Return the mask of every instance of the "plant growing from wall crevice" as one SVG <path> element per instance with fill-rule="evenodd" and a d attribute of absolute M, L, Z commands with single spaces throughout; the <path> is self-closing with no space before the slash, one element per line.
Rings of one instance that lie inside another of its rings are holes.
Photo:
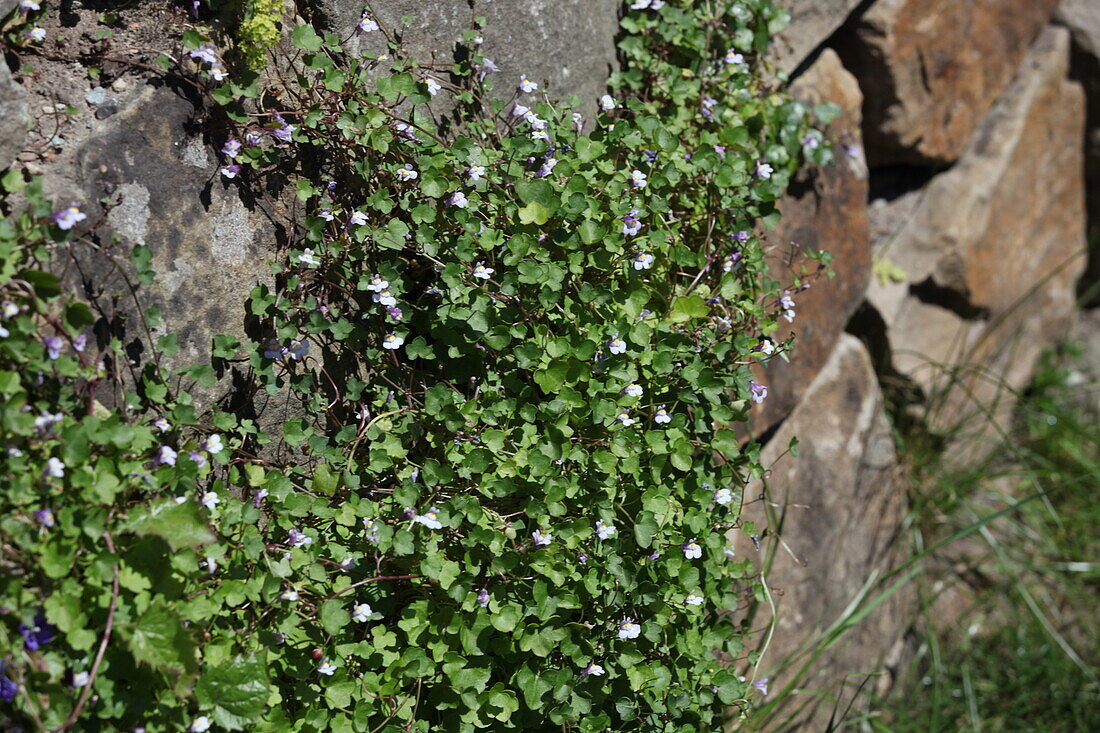
<path fill-rule="evenodd" d="M 763 82 L 758 61 L 781 14 L 765 1 L 637 3 L 623 18 L 623 68 L 593 110 L 546 96 L 541 79 L 498 79 L 470 30 L 468 62 L 422 69 L 393 43 L 386 58 L 350 57 L 334 37 L 300 25 L 277 72 L 230 74 L 200 28 L 187 32 L 184 43 L 234 132 L 222 141 L 219 177 L 230 185 L 262 185 L 269 173 L 308 169 L 293 189 L 309 215 L 286 222 L 292 239 L 274 285 L 253 290 L 248 309 L 267 332 L 261 344 L 219 335 L 211 357 L 249 364 L 256 387 L 297 405 L 276 436 L 235 412 L 196 408 L 180 381 L 213 384 L 216 372 L 206 363 L 173 375 L 151 363 L 117 410 L 97 408 L 95 386 L 109 377 L 78 342 L 93 322 L 89 310 L 63 294 L 44 264 L 79 226 L 32 194 L 33 209 L 0 227 L 9 335 L 0 344 L 0 413 L 8 455 L 0 483 L 0 521 L 9 579 L 0 584 L 0 648 L 15 707 L 1 714 L 54 730 L 76 712 L 81 724 L 166 730 L 699 730 L 719 727 L 730 709 L 752 705 L 754 656 L 729 612 L 741 602 L 731 584 L 752 571 L 729 547 L 725 533 L 738 528 L 742 486 L 761 471 L 755 445 L 742 446 L 735 429 L 768 393 L 749 368 L 788 350 L 772 339 L 779 318 L 795 318 L 791 294 L 764 275 L 765 248 L 758 234 L 777 220 L 776 202 L 801 160 L 829 161 L 807 111 Z M 432 111 L 446 97 L 458 123 L 441 132 Z M 148 249 L 132 249 L 137 279 L 150 281 Z M 122 342 L 103 340 L 99 351 L 124 357 Z M 385 33 L 365 14 L 356 32 Z M 156 348 L 178 348 L 170 334 Z"/>

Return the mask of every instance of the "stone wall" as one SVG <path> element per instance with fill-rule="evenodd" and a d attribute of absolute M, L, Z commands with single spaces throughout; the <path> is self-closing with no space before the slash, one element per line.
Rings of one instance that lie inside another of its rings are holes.
<path fill-rule="evenodd" d="M 794 20 L 776 44 L 776 70 L 792 77 L 792 93 L 809 103 L 834 101 L 843 111 L 827 131 L 838 152 L 834 167 L 803 172 L 784 202 L 785 220 L 770 237 L 776 276 L 798 269 L 808 249 L 834 253 L 836 278 L 818 280 L 799 294 L 792 363 L 771 365 L 761 377 L 773 390 L 753 422 L 773 469 L 763 482 L 745 490 L 749 514 L 762 522 L 763 551 L 739 535 L 739 551 L 762 559 L 777 547 L 769 581 L 779 614 L 778 632 L 762 664 L 768 670 L 836 620 L 871 578 L 880 577 L 905 554 L 898 532 L 906 510 L 882 392 L 904 396 L 933 429 L 947 433 L 963 422 L 1008 414 L 1012 391 L 1028 383 L 1040 352 L 1063 336 L 1074 323 L 1075 296 L 1100 282 L 1100 265 L 1086 269 L 1086 230 L 1100 234 L 1100 3 L 1090 0 L 924 0 L 779 0 Z M 213 333 L 248 333 L 245 303 L 251 288 L 271 278 L 266 261 L 284 242 L 284 226 L 294 200 L 275 187 L 253 200 L 217 176 L 218 125 L 196 90 L 152 70 L 155 56 L 180 37 L 188 18 L 182 7 L 144 1 L 126 6 L 109 42 L 98 33 L 100 4 L 75 0 L 41 22 L 49 37 L 32 67 L 0 64 L 0 170 L 12 164 L 44 176 L 47 192 L 62 201 L 78 200 L 107 223 L 96 243 L 74 246 L 66 270 L 111 326 L 123 332 L 136 368 L 149 345 L 132 304 L 108 298 L 122 276 L 88 248 L 124 256 L 136 243 L 150 247 L 160 278 L 139 293 L 164 312 L 163 330 L 181 335 L 180 365 L 207 351 Z M 483 14 L 485 49 L 509 79 L 524 71 L 560 96 L 575 93 L 591 105 L 616 62 L 615 37 L 623 4 L 612 0 L 387 1 L 375 4 L 380 19 L 395 24 L 412 15 L 401 36 L 422 56 L 451 61 L 461 32 Z M 799 685 L 835 693 L 844 677 L 889 670 L 911 614 L 905 595 L 873 613 L 859 633 L 818 663 Z M 346 0 L 315 0 L 297 5 L 320 25 L 344 32 L 355 22 L 363 4 Z M 128 60 L 102 63 L 93 79 L 80 57 L 113 49 L 129 49 Z M 775 688 L 794 675 L 789 667 L 772 673 Z M 802 442 L 798 458 L 784 453 L 794 436 Z M 14 0 L 0 0 L 0 15 L 15 5 Z"/>

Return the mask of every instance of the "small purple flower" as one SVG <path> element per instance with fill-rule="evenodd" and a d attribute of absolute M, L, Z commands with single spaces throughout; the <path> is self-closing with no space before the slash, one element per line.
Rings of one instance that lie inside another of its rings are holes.
<path fill-rule="evenodd" d="M 727 149 L 726 146 L 720 145 L 715 145 L 714 148 L 715 152 L 721 157 L 725 157 Z"/>
<path fill-rule="evenodd" d="M 166 465 L 175 466 L 178 455 L 177 452 L 169 446 L 161 446 L 158 450 L 154 458 L 154 463 L 158 465 Z"/>
<path fill-rule="evenodd" d="M 735 269 L 741 260 L 743 255 L 740 251 L 735 251 L 728 255 L 723 262 L 723 272 L 730 272 Z"/>
<path fill-rule="evenodd" d="M 254 496 L 253 502 L 254 508 L 259 509 L 262 504 L 264 499 L 268 496 L 268 490 L 265 488 L 261 488 Z"/>
<path fill-rule="evenodd" d="M 746 230 L 742 230 L 734 234 L 733 238 L 740 243 L 744 244 L 749 240 L 751 236 L 750 232 Z"/>
<path fill-rule="evenodd" d="M 587 565 L 588 560 L 588 556 L 582 552 L 577 558 L 578 562 L 583 565 Z"/>
<path fill-rule="evenodd" d="M 361 19 L 357 25 L 358 32 L 371 32 L 379 30 L 379 24 L 371 17 L 369 13 L 364 13 L 361 18 Z"/>
<path fill-rule="evenodd" d="M 312 539 L 295 527 L 288 532 L 288 543 L 295 547 L 300 547 L 305 546 L 311 543 Z"/>
<path fill-rule="evenodd" d="M 207 462 L 206 457 L 201 453 L 197 451 L 193 450 L 188 453 L 188 457 L 197 464 L 200 469 L 205 466 Z"/>
<path fill-rule="evenodd" d="M 535 546 L 547 546 L 551 544 L 554 536 L 548 532 L 544 534 L 539 530 L 535 530 L 532 534 L 532 538 L 534 542 Z"/>
<path fill-rule="evenodd" d="M 251 131 L 245 134 L 245 144 L 249 147 L 258 147 L 262 142 L 262 136 L 259 132 Z"/>
<path fill-rule="evenodd" d="M 816 150 L 820 145 L 820 139 L 814 134 L 810 132 L 802 141 L 802 146 L 811 151 Z"/>
<path fill-rule="evenodd" d="M 750 381 L 751 397 L 752 401 L 757 404 L 760 404 L 764 401 L 768 394 L 768 387 L 754 381 Z"/>
<path fill-rule="evenodd" d="M 551 156 L 552 157 L 547 157 L 534 176 L 537 178 L 544 178 L 549 176 L 558 162 L 558 160 Z"/>
<path fill-rule="evenodd" d="M 50 457 L 47 462 L 47 465 L 43 472 L 43 477 L 59 478 L 63 478 L 66 466 L 63 461 L 55 457 Z"/>
<path fill-rule="evenodd" d="M 656 162 L 658 158 L 658 152 L 646 149 L 642 151 L 648 163 L 652 164 Z"/>
<path fill-rule="evenodd" d="M 48 357 L 52 360 L 57 360 L 60 356 L 64 347 L 64 341 L 58 337 L 47 337 L 42 340 L 47 352 Z"/>
<path fill-rule="evenodd" d="M 403 315 L 403 311 L 399 307 L 393 306 L 387 306 L 385 310 L 389 318 L 396 322 L 400 321 Z"/>
<path fill-rule="evenodd" d="M 55 519 L 51 509 L 49 508 L 44 508 L 33 512 L 34 518 L 42 525 L 48 528 L 51 528 L 55 526 Z"/>
<path fill-rule="evenodd" d="M 292 135 L 295 130 L 295 126 L 287 123 L 280 115 L 276 115 L 276 119 L 280 126 L 271 130 L 270 134 L 277 139 L 283 142 L 290 142 L 292 139 Z"/>
<path fill-rule="evenodd" d="M 213 66 L 219 64 L 219 60 L 214 50 L 213 46 L 209 44 L 205 44 L 199 48 L 189 52 L 189 57 L 202 61 Z"/>
<path fill-rule="evenodd" d="M 768 686 L 769 678 L 761 678 L 763 679 L 756 680 L 751 683 L 753 687 L 754 687 L 761 691 L 764 696 L 768 696 Z"/>
<path fill-rule="evenodd" d="M 479 592 L 477 596 L 477 601 L 480 606 L 484 608 L 488 606 L 490 602 L 490 596 L 487 590 L 483 588 Z"/>
<path fill-rule="evenodd" d="M 639 209 L 631 209 L 628 213 L 623 216 L 623 232 L 624 236 L 636 236 L 643 226 L 637 217 L 639 213 Z"/>
<path fill-rule="evenodd" d="M 229 138 L 223 146 L 221 152 L 229 158 L 234 159 L 238 156 L 243 146 L 239 141 L 234 138 Z"/>
<path fill-rule="evenodd" d="M 304 358 L 309 353 L 309 342 L 305 340 L 297 339 L 291 341 L 287 353 L 291 359 L 298 361 Z"/>
<path fill-rule="evenodd" d="M 484 58 L 481 64 L 477 66 L 478 70 L 478 81 L 483 81 L 489 73 L 496 73 L 500 71 L 499 67 L 489 58 Z"/>
<path fill-rule="evenodd" d="M 661 555 L 660 551 L 656 550 L 647 558 L 651 561 L 654 561 L 658 559 Z"/>
<path fill-rule="evenodd" d="M 19 691 L 19 685 L 4 675 L 0 673 L 0 701 L 8 703 L 13 702 Z"/>
<path fill-rule="evenodd" d="M 56 638 L 57 629 L 47 622 L 44 612 L 40 610 L 36 614 L 32 626 L 20 624 L 17 631 L 23 636 L 25 647 L 31 651 L 36 651 L 42 646 Z"/>
<path fill-rule="evenodd" d="M 851 158 L 855 159 L 861 156 L 862 151 L 859 145 L 853 144 L 845 144 L 844 147 L 845 153 Z"/>
<path fill-rule="evenodd" d="M 80 211 L 76 202 L 72 202 L 69 207 L 54 212 L 51 217 L 55 224 L 62 230 L 70 230 L 79 222 L 87 218 L 86 214 Z"/>
<path fill-rule="evenodd" d="M 230 164 L 221 168 L 219 171 L 224 178 L 232 180 L 239 174 L 241 167 L 239 164 Z"/>
<path fill-rule="evenodd" d="M 774 172 L 773 166 L 765 162 L 761 161 L 756 164 L 756 176 L 762 180 L 768 180 Z"/>
<path fill-rule="evenodd" d="M 87 344 L 87 335 L 82 333 L 75 338 L 73 342 L 73 346 L 74 350 L 81 353 L 85 351 Z"/>
<path fill-rule="evenodd" d="M 286 355 L 288 350 L 283 346 L 280 343 L 277 339 L 273 338 L 267 342 L 263 356 L 266 358 L 277 361 L 282 359 Z"/>
<path fill-rule="evenodd" d="M 455 191 L 446 201 L 446 203 L 451 206 L 459 208 L 466 208 L 468 204 L 468 199 L 463 191 Z"/>

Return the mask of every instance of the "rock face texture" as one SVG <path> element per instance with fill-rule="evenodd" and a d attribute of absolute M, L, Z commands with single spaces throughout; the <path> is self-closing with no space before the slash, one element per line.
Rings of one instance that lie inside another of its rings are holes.
<path fill-rule="evenodd" d="M 29 123 L 24 91 L 20 85 L 16 84 L 4 60 L 0 57 L 0 170 L 6 169 L 22 149 Z M 0 18 L 5 14 L 0 10 Z"/>
<path fill-rule="evenodd" d="M 868 193 L 866 165 L 859 145 L 862 97 L 856 79 L 844 69 L 837 54 L 829 48 L 791 85 L 794 96 L 809 106 L 828 101 L 840 106 L 842 111 L 826 131 L 836 150 L 836 163 L 824 169 L 804 170 L 780 205 L 783 217 L 776 232 L 768 238 L 780 246 L 772 263 L 772 276 L 783 283 L 806 272 L 813 273 L 818 265 L 807 257 L 807 252 L 826 251 L 834 255 L 833 269 L 844 274 L 841 278 L 815 277 L 808 288 L 794 295 L 799 311 L 813 315 L 807 318 L 797 317 L 791 325 L 783 321 L 774 338 L 784 340 L 790 332 L 796 333 L 795 350 L 789 362 L 773 358 L 762 378 L 769 387 L 769 398 L 760 406 L 755 429 L 764 431 L 788 414 L 829 356 L 853 312 L 860 304 L 870 276 L 871 258 L 865 204 Z"/>
<path fill-rule="evenodd" d="M 777 5 L 790 13 L 791 21 L 788 27 L 775 39 L 773 52 L 778 68 L 787 73 L 794 71 L 804 60 L 842 25 L 852 11 L 860 4 L 861 0 L 778 0 Z"/>
<path fill-rule="evenodd" d="M 958 158 L 978 123 L 1012 78 L 1017 65 L 1054 10 L 1058 0 L 880 0 L 872 4 L 844 40 L 842 53 L 850 68 L 862 82 L 867 103 L 864 113 L 868 123 L 867 135 L 874 154 L 871 164 L 914 163 L 946 164 Z"/>
<path fill-rule="evenodd" d="M 776 629 L 762 667 L 771 675 L 773 689 L 790 682 L 806 659 L 802 645 L 837 621 L 868 580 L 889 572 L 903 555 L 904 541 L 897 536 L 906 508 L 903 488 L 897 481 L 896 455 L 874 368 L 860 341 L 844 334 L 813 382 L 806 389 L 800 404 L 760 453 L 765 467 L 772 466 L 764 482 L 746 489 L 746 515 L 782 539 L 776 549 L 766 579 L 776 606 Z M 911 596 L 898 594 L 882 605 L 853 633 L 819 660 L 798 685 L 843 698 L 853 690 L 844 688 L 845 676 L 878 672 L 887 658 L 895 653 L 913 609 Z M 808 709 L 775 728 L 786 730 L 824 730 L 827 715 Z M 763 565 L 766 552 L 757 553 L 741 533 L 736 538 L 738 555 L 751 555 Z M 793 437 L 800 440 L 798 459 L 782 456 Z M 756 617 L 752 624 L 762 626 L 768 619 Z M 762 493 L 764 501 L 753 501 Z"/>
<path fill-rule="evenodd" d="M 1036 41 L 1012 85 L 980 126 L 966 151 L 952 169 L 935 177 L 920 193 L 920 201 L 898 231 L 877 246 L 876 254 L 889 259 L 908 274 L 904 282 L 873 283 L 867 297 L 883 319 L 895 370 L 916 382 L 928 397 L 946 400 L 940 419 L 951 421 L 975 398 L 977 408 L 1006 387 L 1023 388 L 1042 349 L 1069 328 L 1076 282 L 1083 270 L 1085 245 L 1083 176 L 1066 173 L 1079 171 L 1083 154 L 1084 100 L 1080 86 L 1068 80 L 1069 40 L 1066 30 L 1050 28 Z M 951 373 L 951 366 L 973 367 L 972 373 Z"/>
<path fill-rule="evenodd" d="M 487 19 L 481 33 L 483 51 L 501 70 L 491 78 L 497 94 L 507 98 L 523 73 L 541 85 L 552 96 L 563 99 L 574 93 L 581 98 L 585 110 L 594 111 L 597 98 L 606 91 L 607 76 L 617 67 L 615 45 L 621 3 L 614 0 L 473 0 L 469 2 L 427 2 L 412 0 L 391 0 L 373 5 L 379 21 L 386 27 L 405 29 L 399 33 L 404 46 L 419 62 L 454 62 L 463 31 L 474 29 L 477 16 Z M 351 35 L 363 11 L 363 3 L 349 0 L 312 0 L 322 22 L 344 38 Z M 386 50 L 386 37 L 378 33 L 354 36 L 348 45 L 353 52 L 378 54 Z M 401 19 L 407 15 L 412 21 L 405 27 Z"/>

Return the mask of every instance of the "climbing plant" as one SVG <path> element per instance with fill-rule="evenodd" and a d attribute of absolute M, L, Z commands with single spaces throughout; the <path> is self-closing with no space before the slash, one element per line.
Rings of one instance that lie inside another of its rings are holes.
<path fill-rule="evenodd" d="M 778 319 L 794 320 L 798 283 L 767 278 L 762 234 L 779 216 L 775 203 L 801 161 L 829 162 L 809 112 L 768 81 L 762 53 L 785 17 L 766 1 L 709 2 L 638 0 L 623 17 L 622 65 L 602 99 L 566 101 L 535 78 L 502 79 L 474 27 L 464 35 L 464 61 L 421 67 L 368 12 L 355 29 L 387 52 L 356 56 L 343 50 L 347 40 L 299 25 L 268 72 L 233 71 L 201 26 L 186 32 L 184 67 L 199 78 L 225 123 L 218 176 L 229 184 L 264 191 L 289 178 L 296 207 L 279 204 L 290 239 L 269 283 L 252 290 L 247 306 L 263 337 L 218 336 L 209 362 L 173 372 L 160 364 L 179 349 L 174 333 L 151 339 L 161 314 L 147 306 L 137 311 L 153 355 L 140 364 L 60 285 L 48 264 L 99 224 L 77 204 L 55 210 L 15 172 L 3 180 L 23 210 L 0 223 L 3 334 L 0 340 L 0 427 L 6 452 L 0 478 L 0 676 L 0 721 L 45 729 L 178 731 L 714 730 L 765 691 L 732 611 L 742 599 L 735 586 L 763 593 L 729 543 L 730 532 L 755 532 L 738 519 L 743 486 L 761 471 L 756 448 L 737 431 L 768 391 L 751 369 L 790 347 L 774 338 Z M 188 385 L 211 385 L 232 365 L 242 377 L 239 394 L 272 396 L 284 407 L 278 419 L 195 402 Z M 148 248 L 135 246 L 127 264 L 105 251 L 136 293 L 155 278 Z"/>

